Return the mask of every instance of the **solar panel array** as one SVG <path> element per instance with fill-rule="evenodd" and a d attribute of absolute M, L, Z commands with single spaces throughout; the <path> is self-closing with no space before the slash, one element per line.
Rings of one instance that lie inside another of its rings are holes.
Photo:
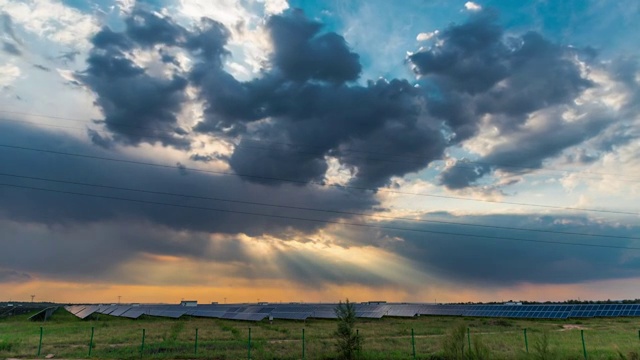
<path fill-rule="evenodd" d="M 409 317 L 424 315 L 442 315 L 476 317 L 525 318 L 554 319 L 597 317 L 640 316 L 640 304 L 537 304 L 515 305 L 444 305 L 427 304 L 364 303 L 355 305 L 356 316 L 360 318 Z M 194 306 L 168 305 L 69 305 L 64 308 L 79 318 L 85 319 L 95 314 L 101 314 L 136 319 L 143 315 L 160 317 L 177 318 L 185 315 L 197 317 L 216 318 L 247 321 L 261 321 L 267 318 L 297 320 L 304 320 L 308 318 L 325 319 L 336 319 L 335 304 L 269 304 L 265 305 L 245 304 L 211 304 Z"/>

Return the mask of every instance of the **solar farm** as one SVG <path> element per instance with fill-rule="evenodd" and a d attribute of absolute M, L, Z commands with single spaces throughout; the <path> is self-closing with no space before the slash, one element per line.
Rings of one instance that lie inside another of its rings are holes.
<path fill-rule="evenodd" d="M 500 305 L 455 305 L 376 303 L 355 304 L 357 318 L 379 319 L 383 317 L 411 317 L 433 315 L 439 315 L 473 317 L 522 318 L 530 319 L 556 319 L 602 317 L 617 317 L 640 316 L 640 304 L 578 304 L 574 305 L 564 304 Z M 175 305 L 69 305 L 64 308 L 82 320 L 96 314 L 136 319 L 144 315 L 157 317 L 176 318 L 187 316 L 246 321 L 261 321 L 268 318 L 273 319 L 303 320 L 312 319 L 336 319 L 335 304 L 212 304 L 191 306 Z"/>
<path fill-rule="evenodd" d="M 0 317 L 0 358 L 41 358 L 50 355 L 55 358 L 76 359 L 336 359 L 335 336 L 337 323 L 334 304 L 289 303 L 205 304 L 190 303 L 191 306 L 160 304 L 78 304 L 62 306 L 42 305 L 13 307 L 14 315 Z M 636 359 L 640 351 L 640 304 L 553 304 L 493 305 L 419 304 L 370 302 L 354 304 L 357 316 L 356 327 L 365 340 L 358 359 L 584 359 Z M 458 341 L 465 351 L 481 346 L 486 350 L 483 356 L 447 356 L 446 345 L 456 329 L 460 330 Z"/>

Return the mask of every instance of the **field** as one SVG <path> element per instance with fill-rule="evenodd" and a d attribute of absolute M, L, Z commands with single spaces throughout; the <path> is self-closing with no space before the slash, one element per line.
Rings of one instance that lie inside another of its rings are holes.
<path fill-rule="evenodd" d="M 302 332 L 304 327 L 305 359 L 330 359 L 336 357 L 334 342 L 335 320 L 283 321 L 251 323 L 216 319 L 186 318 L 175 320 L 149 317 L 133 320 L 104 316 L 84 322 L 60 308 L 46 323 L 26 321 L 28 314 L 0 319 L 0 358 L 37 358 L 41 326 L 43 335 L 39 358 L 52 354 L 59 359 L 137 359 L 141 357 L 153 359 L 247 359 L 249 355 L 249 331 L 251 335 L 250 355 L 252 359 L 301 359 L 303 347 Z M 459 329 L 457 345 L 463 345 L 468 356 L 468 342 L 484 351 L 478 351 L 482 358 L 495 359 L 585 359 L 581 336 L 583 333 L 588 359 L 639 359 L 640 347 L 640 318 L 606 318 L 554 320 L 519 320 L 487 318 L 439 317 L 424 316 L 415 318 L 385 318 L 378 320 L 358 320 L 357 327 L 365 341 L 359 359 L 413 359 L 412 328 L 414 332 L 416 359 L 445 359 L 443 344 L 453 339 L 452 330 Z M 524 331 L 526 327 L 529 351 L 525 349 Z M 89 345 L 93 327 L 93 347 L 89 357 Z M 144 347 L 142 343 L 143 328 L 145 334 Z M 198 333 L 196 354 L 196 328 Z"/>

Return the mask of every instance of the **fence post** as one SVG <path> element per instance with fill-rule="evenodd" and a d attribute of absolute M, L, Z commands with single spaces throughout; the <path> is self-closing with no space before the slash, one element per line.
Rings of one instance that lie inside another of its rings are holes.
<path fill-rule="evenodd" d="M 39 357 L 41 353 L 42 342 L 43 334 L 43 327 L 40 327 L 40 336 L 38 349 L 37 356 Z"/>
<path fill-rule="evenodd" d="M 145 342 L 146 331 L 143 327 L 142 332 L 142 336 L 140 352 L 140 357 L 144 356 L 143 355 Z"/>
<path fill-rule="evenodd" d="M 94 327 L 92 327 L 91 330 L 91 335 L 89 345 L 88 357 L 91 357 L 92 349 L 93 345 L 94 331 Z"/>
<path fill-rule="evenodd" d="M 248 341 L 248 359 L 250 360 L 251 358 L 251 329 L 249 326 Z"/>
<path fill-rule="evenodd" d="M 585 344 L 584 335 L 584 330 L 581 330 L 581 334 L 582 342 L 584 357 L 585 360 L 588 358 L 587 352 Z"/>
<path fill-rule="evenodd" d="M 303 327 L 302 332 L 302 360 L 305 360 L 305 330 Z"/>
<path fill-rule="evenodd" d="M 415 340 L 414 334 L 414 330 L 412 327 L 411 331 L 412 343 L 412 348 L 413 360 L 417 359 L 416 358 Z"/>
<path fill-rule="evenodd" d="M 198 347 L 198 328 L 196 328 L 195 331 L 195 341 L 194 350 L 194 354 L 197 355 Z"/>
<path fill-rule="evenodd" d="M 470 355 L 471 349 L 470 332 L 470 328 L 468 326 L 467 331 L 468 345 L 469 353 Z"/>
<path fill-rule="evenodd" d="M 527 334 L 527 330 L 526 328 L 522 331 L 524 331 L 524 338 L 525 342 L 526 352 L 529 353 L 528 343 Z"/>

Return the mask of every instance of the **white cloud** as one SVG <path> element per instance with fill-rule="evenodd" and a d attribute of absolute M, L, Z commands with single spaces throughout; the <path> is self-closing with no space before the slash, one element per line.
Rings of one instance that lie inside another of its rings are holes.
<path fill-rule="evenodd" d="M 417 41 L 427 41 L 431 39 L 439 33 L 439 31 L 438 30 L 434 30 L 436 31 L 425 33 L 419 33 L 416 38 Z"/>
<path fill-rule="evenodd" d="M 76 10 L 65 6 L 59 2 L 51 0 L 0 0 L 0 8 L 12 18 L 15 24 L 23 27 L 25 31 L 30 32 L 54 42 L 75 48 L 79 47 L 87 49 L 88 45 L 87 37 L 97 31 L 99 27 L 96 20 L 89 15 L 83 14 Z"/>
<path fill-rule="evenodd" d="M 475 3 L 471 1 L 467 1 L 464 6 L 465 6 L 466 10 L 471 11 L 478 11 L 482 9 L 482 7 L 478 4 Z"/>
<path fill-rule="evenodd" d="M 264 15 L 279 12 L 287 8 L 286 1 L 276 0 L 262 0 L 265 7 L 265 14 L 251 12 L 238 0 L 221 0 L 213 2 L 206 0 L 181 0 L 176 10 L 181 18 L 181 23 L 193 24 L 198 22 L 204 16 L 218 21 L 226 26 L 231 31 L 231 37 L 227 46 L 233 55 L 225 64 L 225 70 L 229 71 L 232 75 L 240 80 L 248 80 L 256 76 L 262 68 L 268 56 L 272 49 L 269 37 L 264 25 Z"/>
<path fill-rule="evenodd" d="M 20 76 L 21 72 L 19 68 L 13 64 L 6 64 L 4 65 L 0 65 L 0 86 L 6 86 L 10 84 Z"/>
<path fill-rule="evenodd" d="M 265 11 L 266 14 L 277 14 L 289 8 L 289 6 L 287 0 L 262 0 L 264 1 Z"/>

